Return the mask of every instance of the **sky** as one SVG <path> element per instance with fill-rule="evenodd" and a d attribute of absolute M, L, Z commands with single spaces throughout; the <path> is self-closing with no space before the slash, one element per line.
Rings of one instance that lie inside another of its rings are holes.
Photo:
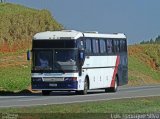
<path fill-rule="evenodd" d="M 64 26 L 65 29 L 69 29 L 76 30 L 84 32 L 85 31 L 97 31 L 100 33 L 125 33 L 128 39 L 128 44 L 133 44 L 138 43 L 144 40 L 149 40 L 152 38 L 156 38 L 160 33 L 160 0 L 7 0 L 5 1 L 14 3 L 18 4 L 21 4 L 32 8 L 41 9 L 48 9 L 52 14 L 55 19 Z"/>

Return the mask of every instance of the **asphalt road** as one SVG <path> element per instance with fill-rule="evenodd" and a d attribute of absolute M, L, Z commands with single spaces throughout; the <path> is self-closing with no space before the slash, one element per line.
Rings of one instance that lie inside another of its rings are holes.
<path fill-rule="evenodd" d="M 120 87 L 117 93 L 105 93 L 104 90 L 97 90 L 89 91 L 89 94 L 85 95 L 75 95 L 75 93 L 73 92 L 52 92 L 50 96 L 41 96 L 41 94 L 40 93 L 25 95 L 15 96 L 11 95 L 5 96 L 0 96 L 0 108 L 5 107 L 15 107 L 30 106 L 43 105 L 58 104 L 75 103 L 84 102 L 97 101 L 108 100 L 119 99 L 128 98 L 145 97 L 156 96 L 160 96 L 160 85 L 155 85 L 157 86 L 152 86 L 134 87 Z"/>

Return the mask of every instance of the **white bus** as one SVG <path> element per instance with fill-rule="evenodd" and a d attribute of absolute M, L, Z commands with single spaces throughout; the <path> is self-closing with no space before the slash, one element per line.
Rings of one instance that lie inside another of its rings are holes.
<path fill-rule="evenodd" d="M 32 68 L 31 72 L 32 72 L 31 80 L 32 90 L 41 90 L 43 95 L 49 95 L 51 91 L 74 91 L 78 94 L 87 94 L 87 91 L 93 89 L 105 89 L 106 92 L 110 91 L 115 92 L 117 91 L 117 86 L 124 85 L 128 83 L 128 69 L 127 46 L 127 42 L 126 37 L 123 33 L 109 34 L 100 34 L 97 32 L 82 32 L 71 30 L 63 30 L 61 31 L 49 31 L 37 33 L 33 38 L 32 47 Z M 28 59 L 30 59 L 29 54 L 30 54 L 28 51 Z"/>

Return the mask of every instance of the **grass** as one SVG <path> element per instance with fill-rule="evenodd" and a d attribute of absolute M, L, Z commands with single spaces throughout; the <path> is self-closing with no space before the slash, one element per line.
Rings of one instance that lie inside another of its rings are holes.
<path fill-rule="evenodd" d="M 128 47 L 129 51 L 128 63 L 129 71 L 129 85 L 133 85 L 131 86 L 138 85 L 142 85 L 159 84 L 160 82 L 160 61 L 159 63 L 160 55 L 160 45 L 156 44 L 149 44 L 145 45 L 133 45 Z"/>
<path fill-rule="evenodd" d="M 130 56 L 128 60 L 129 60 L 129 65 L 128 63 L 129 67 L 129 70 L 134 71 L 136 71 L 143 74 L 148 75 L 152 77 L 152 79 L 159 80 L 160 78 L 160 72 L 151 68 L 151 67 L 145 64 L 144 62 L 137 58 L 133 56 Z M 135 78 L 132 78 L 134 77 L 130 78 L 132 80 Z"/>
<path fill-rule="evenodd" d="M 38 10 L 30 8 L 20 5 L 8 3 L 0 3 L 0 18 L 1 24 L 0 31 L 0 51 L 2 52 L 6 52 L 6 50 L 13 51 L 17 51 L 20 49 L 25 49 L 32 45 L 30 44 L 32 38 L 35 33 L 50 30 L 58 30 L 62 29 L 62 25 L 57 22 L 53 17 L 49 11 L 45 10 Z"/>
<path fill-rule="evenodd" d="M 133 76 L 129 76 L 129 80 L 132 81 L 133 80 L 137 80 L 137 77 Z"/>
<path fill-rule="evenodd" d="M 0 91 L 20 91 L 28 89 L 29 85 L 30 87 L 31 73 L 31 67 L 30 62 L 29 62 L 24 58 L 26 58 L 25 54 L 26 55 L 24 51 L 18 51 L 20 52 L 12 53 L 7 53 L 0 55 Z"/>
<path fill-rule="evenodd" d="M 37 10 L 32 8 L 28 8 L 21 5 L 16 4 L 18 5 L 14 4 L 16 5 L 14 5 L 10 3 L 0 3 L 0 13 L 7 14 L 9 14 L 10 12 L 10 14 L 22 12 L 27 10 L 29 12 L 33 12 L 33 10 L 35 11 L 39 11 Z"/>
<path fill-rule="evenodd" d="M 20 113 L 25 114 L 25 113 L 29 114 L 43 117 L 44 115 L 45 114 L 49 116 L 52 114 L 52 115 L 62 117 L 70 115 L 68 116 L 70 117 L 74 117 L 78 115 L 85 116 L 93 116 L 95 113 L 95 116 L 100 116 L 105 117 L 104 113 L 156 113 L 160 112 L 160 97 L 147 97 L 149 98 L 145 98 L 127 99 L 116 100 L 106 101 L 96 102 L 82 103 L 70 104 L 54 105 L 42 106 L 28 107 L 10 108 L 1 108 L 0 111 L 2 113 Z"/>
<path fill-rule="evenodd" d="M 149 45 L 142 45 L 142 46 L 144 49 L 145 54 L 149 56 L 155 63 L 157 67 L 157 69 L 158 67 L 160 71 L 160 44 L 151 44 Z"/>
<path fill-rule="evenodd" d="M 133 45 L 128 47 L 129 49 L 129 56 L 135 57 L 136 58 L 140 60 L 150 67 L 152 68 L 160 71 L 160 44 L 149 44 L 145 45 Z"/>
<path fill-rule="evenodd" d="M 1 90 L 12 91 L 16 91 L 23 90 L 28 88 L 30 84 L 30 66 L 26 65 L 25 67 L 24 65 L 22 66 L 8 67 L 10 68 L 6 67 L 0 68 L 0 77 L 1 75 L 0 80 L 1 80 L 0 82 L 0 86 Z"/>

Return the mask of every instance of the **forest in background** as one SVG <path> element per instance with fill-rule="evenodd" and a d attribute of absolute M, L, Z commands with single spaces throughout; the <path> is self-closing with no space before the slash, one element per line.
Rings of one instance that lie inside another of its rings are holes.
<path fill-rule="evenodd" d="M 144 40 L 139 43 L 142 44 L 160 44 L 160 35 L 158 35 L 155 39 L 151 39 L 147 41 L 144 41 Z"/>

